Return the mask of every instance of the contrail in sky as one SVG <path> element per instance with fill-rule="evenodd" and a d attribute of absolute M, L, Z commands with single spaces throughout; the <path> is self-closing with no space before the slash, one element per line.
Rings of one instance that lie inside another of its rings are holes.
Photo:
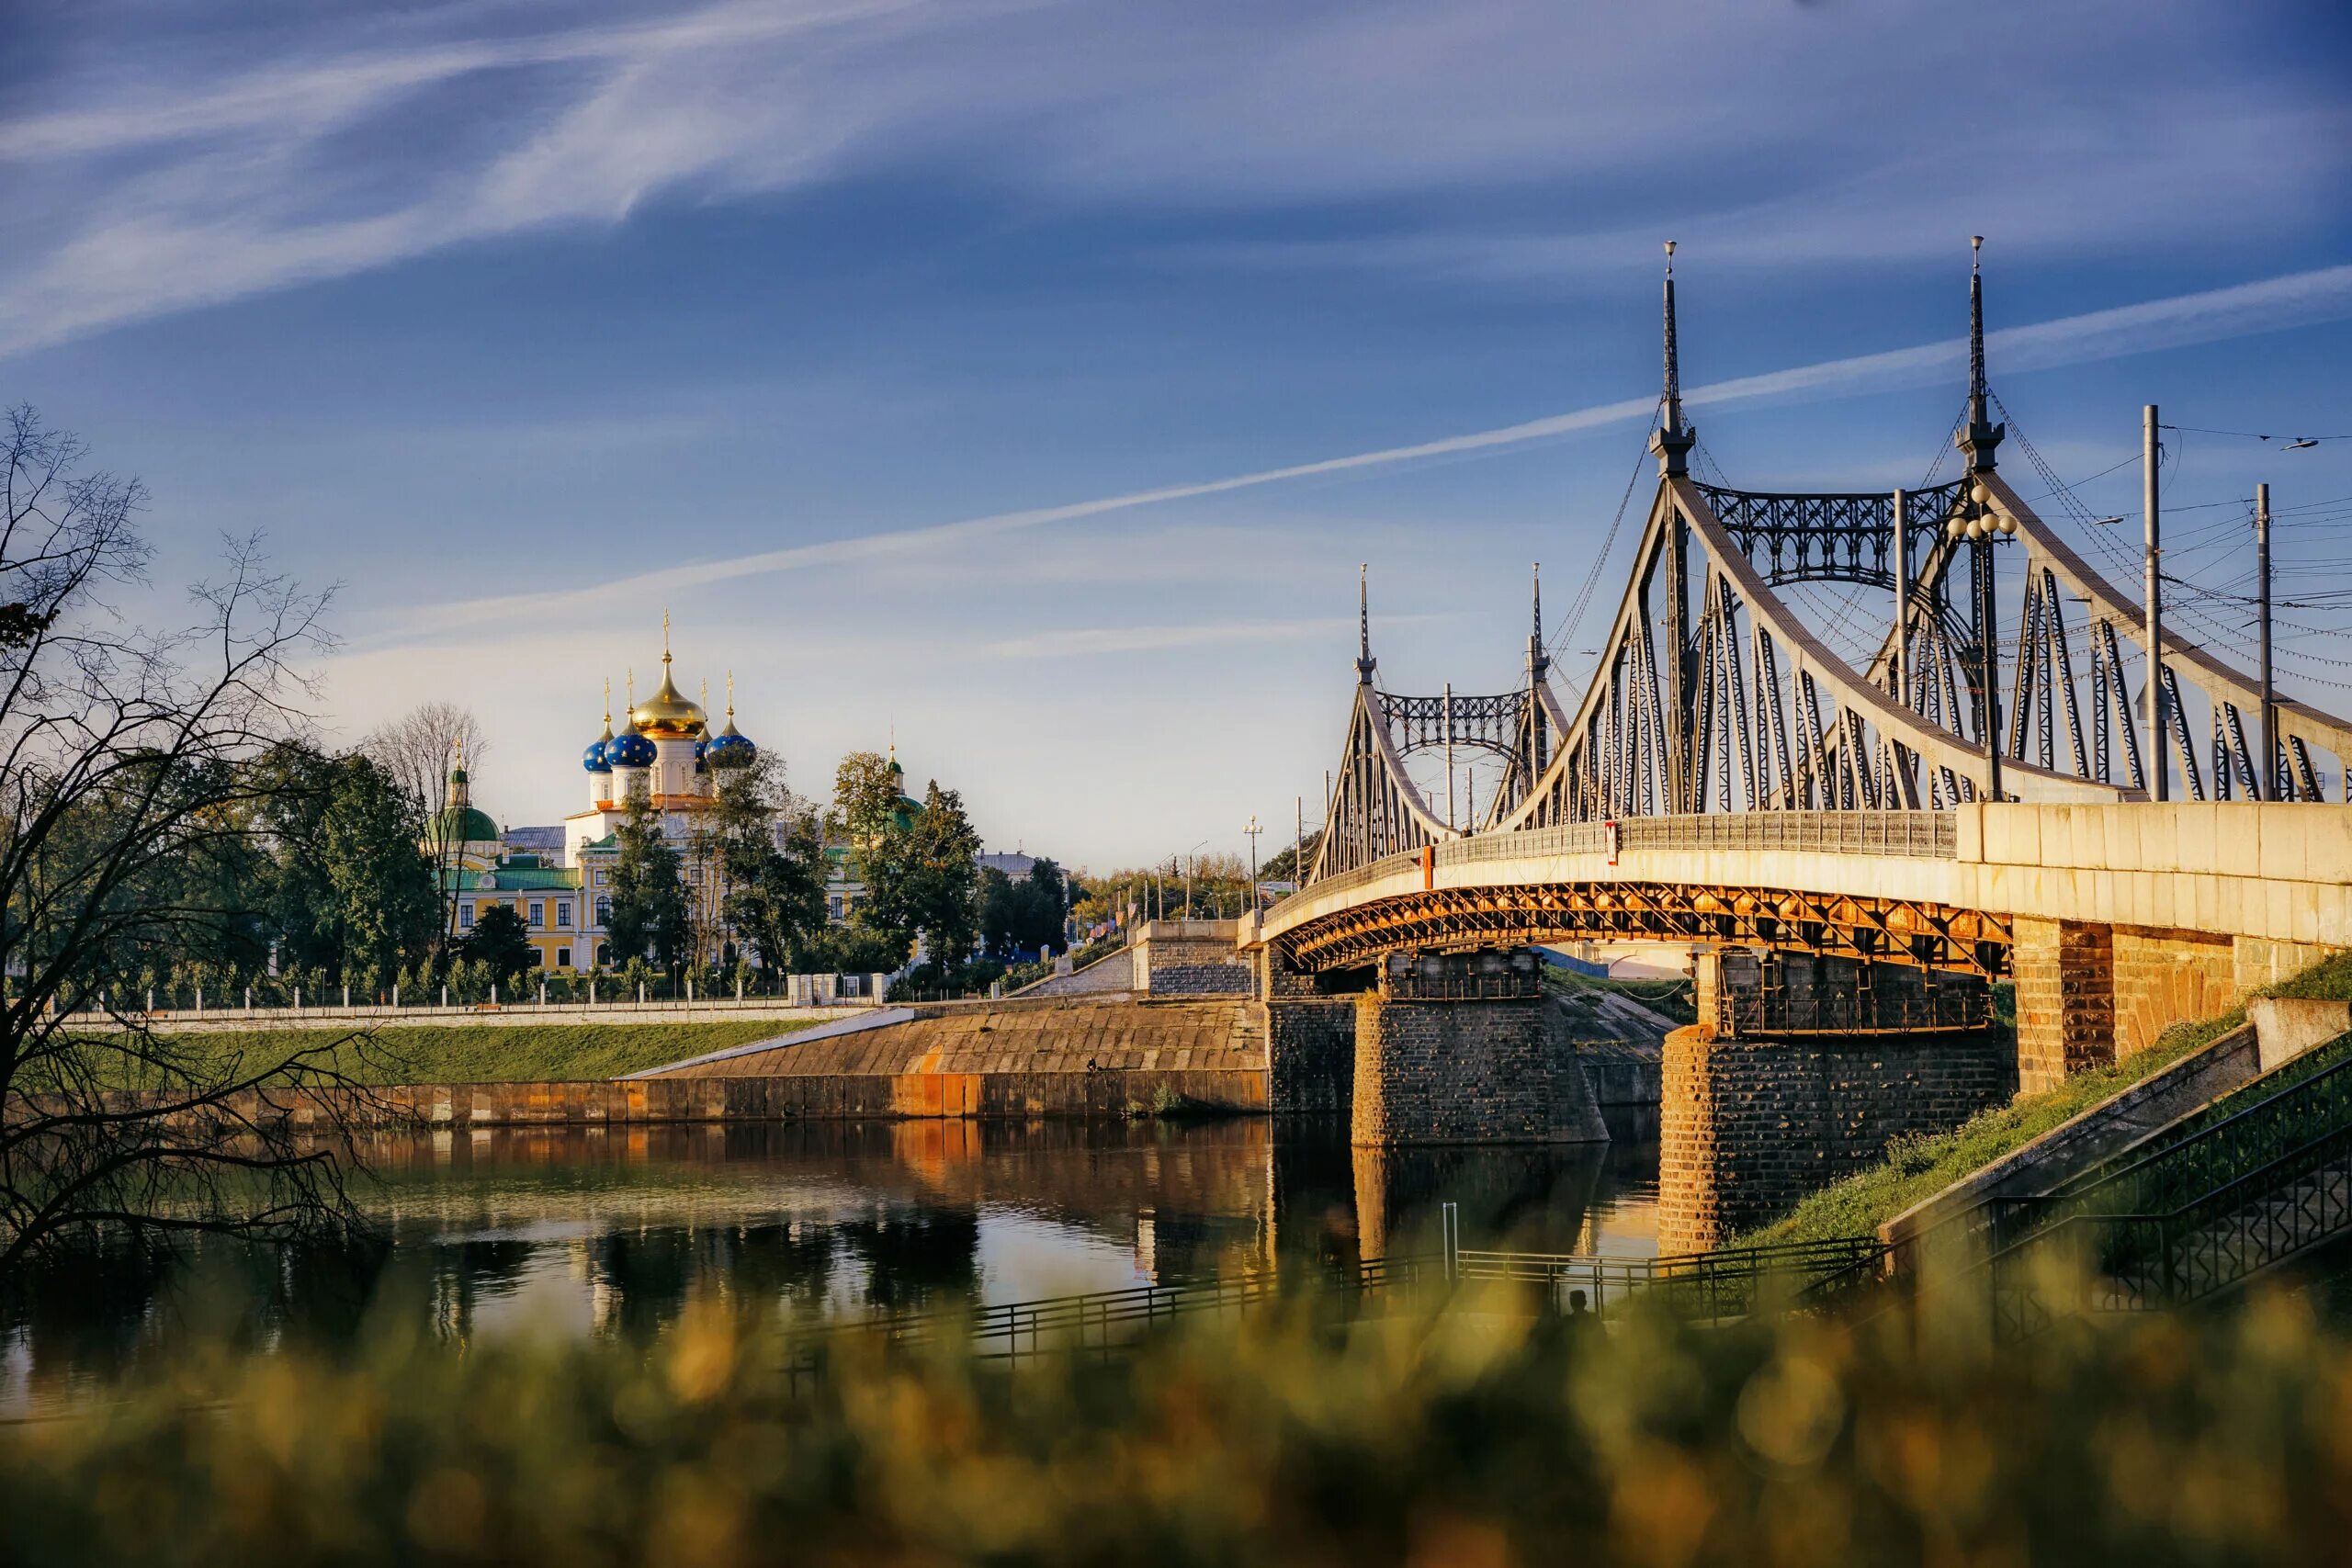
<path fill-rule="evenodd" d="M 1646 395 L 1430 441 L 1057 505 L 861 536 L 663 569 L 572 589 L 492 597 L 400 610 L 398 630 L 356 640 L 361 645 L 416 640 L 424 634 L 473 623 L 573 608 L 617 596 L 669 593 L 747 576 L 877 559 L 940 544 L 1015 533 L 1100 515 L 1301 479 L 1453 455 L 1498 450 L 1652 417 L 1658 400 Z M 1988 353 L 2004 371 L 2051 367 L 2241 336 L 2300 323 L 2352 317 L 2352 265 L 2336 265 L 1988 333 Z M 1686 389 L 1685 405 L 1699 407 L 1919 384 L 1962 370 L 1967 351 L 1964 337 L 1838 359 Z"/>

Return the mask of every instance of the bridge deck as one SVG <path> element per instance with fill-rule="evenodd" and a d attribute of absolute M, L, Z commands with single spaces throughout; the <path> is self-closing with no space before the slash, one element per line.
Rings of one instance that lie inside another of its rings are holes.
<path fill-rule="evenodd" d="M 2006 942 L 2017 918 L 2202 931 L 2312 948 L 2352 947 L 2352 807 L 2298 803 L 2133 803 L 2110 805 L 1973 804 L 1941 812 L 1781 812 L 1635 818 L 1473 837 L 1386 858 L 1316 884 L 1271 910 L 1250 939 L 1278 942 L 1309 967 L 1360 961 L 1369 951 L 1476 941 L 1483 931 L 1536 940 L 1593 933 L 1596 907 L 1650 901 L 1701 915 L 1736 905 L 1791 919 L 1854 919 L 1921 922 L 1959 942 Z"/>

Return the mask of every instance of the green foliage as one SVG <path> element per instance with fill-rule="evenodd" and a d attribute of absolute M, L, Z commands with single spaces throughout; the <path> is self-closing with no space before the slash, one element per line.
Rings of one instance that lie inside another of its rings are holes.
<path fill-rule="evenodd" d="M 905 964 L 909 955 L 907 939 L 872 927 L 860 910 L 858 917 L 841 927 L 827 927 L 808 934 L 795 965 L 798 973 L 859 974 L 890 973 Z"/>
<path fill-rule="evenodd" d="M 796 972 L 816 932 L 824 930 L 827 866 L 816 812 L 785 789 L 781 764 L 764 751 L 747 766 L 719 771 L 714 806 L 706 827 L 710 841 L 710 859 L 725 886 L 722 914 L 739 940 L 777 974 Z"/>
<path fill-rule="evenodd" d="M 2256 994 L 2294 998 L 2352 1001 L 2352 952 L 2325 960 L 2277 985 L 2263 988 Z"/>
<path fill-rule="evenodd" d="M 515 975 L 538 966 L 538 953 L 529 941 L 525 918 L 510 906 L 502 904 L 481 908 L 472 930 L 460 940 L 459 954 L 470 965 L 481 964 L 487 980 L 494 982 L 510 993 Z"/>
<path fill-rule="evenodd" d="M 1295 882 L 1299 879 L 1300 861 L 1299 845 L 1287 843 L 1260 866 L 1260 880 L 1270 882 Z M 1320 829 L 1307 835 L 1305 846 L 1304 863 L 1311 869 L 1321 840 Z"/>
<path fill-rule="evenodd" d="M 659 815 L 642 799 L 633 800 L 616 831 L 616 852 L 609 881 L 610 914 L 606 923 L 612 954 L 624 965 L 644 959 L 661 970 L 673 970 L 684 962 L 693 935 L 677 852 L 662 838 Z"/>
<path fill-rule="evenodd" d="M 380 764 L 358 753 L 331 756 L 301 743 L 278 745 L 253 764 L 266 857 L 254 869 L 250 897 L 257 898 L 279 943 L 279 967 L 300 966 L 337 980 L 362 964 L 383 966 L 425 956 L 438 934 L 442 907 L 430 862 L 419 845 L 424 831 L 423 806 Z"/>
<path fill-rule="evenodd" d="M 1063 946 L 1067 893 L 1060 869 L 1051 859 L 1038 858 L 1023 879 L 1017 883 L 994 866 L 979 870 L 977 887 L 978 931 L 983 947 L 988 955 L 1004 961 Z"/>
<path fill-rule="evenodd" d="M 890 830 L 905 815 L 899 805 L 903 791 L 903 776 L 886 757 L 867 750 L 845 754 L 837 767 L 833 812 L 835 825 L 859 847 Z"/>
<path fill-rule="evenodd" d="M 1616 994 L 1679 1023 L 1690 1024 L 1697 1021 L 1695 1000 L 1690 981 L 1679 978 L 1641 978 L 1588 976 L 1553 965 L 1545 965 L 1542 976 L 1547 987 L 1568 994 Z"/>
<path fill-rule="evenodd" d="M 977 939 L 978 914 L 976 898 L 979 839 L 964 810 L 959 793 L 930 783 L 922 813 L 910 824 L 893 827 L 865 848 L 861 855 L 869 896 L 859 912 L 871 929 L 909 939 L 921 934 L 933 961 L 959 964 L 972 953 Z"/>
<path fill-rule="evenodd" d="M 1012 1372 L 951 1348 L 893 1356 L 852 1339 L 812 1389 L 795 1396 L 780 1373 L 788 1349 L 774 1331 L 702 1305 L 650 1345 L 528 1336 L 444 1344 L 375 1324 L 346 1352 L 302 1341 L 272 1354 L 216 1344 L 171 1359 L 144 1379 L 95 1389 L 86 1416 L 23 1427 L 0 1442 L 0 1559 L 103 1568 L 473 1562 L 560 1568 L 811 1564 L 1513 1564 L 1566 1561 L 1697 1568 L 1882 1568 L 1927 1563 L 2132 1563 L 2144 1567 L 2339 1562 L 2352 1483 L 2352 1345 L 2331 1325 L 2283 1300 L 2197 1318 L 2137 1316 L 1994 1350 L 1915 1342 L 1896 1325 L 1852 1330 L 1808 1319 L 1698 1328 L 1635 1314 L 1607 1328 L 1474 1312 L 1348 1324 L 1345 1303 L 1314 1298 L 1240 1320 L 1188 1318 L 1126 1359 L 1057 1358 Z"/>

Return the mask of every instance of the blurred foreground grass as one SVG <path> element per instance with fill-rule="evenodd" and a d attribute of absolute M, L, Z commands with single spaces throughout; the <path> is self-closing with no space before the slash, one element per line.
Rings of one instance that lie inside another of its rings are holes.
<path fill-rule="evenodd" d="M 88 1417 L 0 1428 L 0 1561 L 168 1564 L 506 1562 L 522 1564 L 1076 1563 L 2201 1564 L 2341 1562 L 2352 1535 L 2352 1344 L 2298 1297 L 2275 1296 L 2230 1313 L 2065 1326 L 2006 1351 L 1806 1320 L 1707 1330 L 1633 1314 L 1605 1331 L 1466 1311 L 1333 1328 L 1329 1314 L 1272 1312 L 1238 1325 L 1197 1323 L 1108 1366 L 1046 1361 L 1011 1374 L 944 1348 L 884 1360 L 850 1344 L 814 1389 L 788 1394 L 778 1339 L 724 1309 L 699 1308 L 652 1343 L 486 1341 L 465 1347 L 379 1332 L 345 1351 L 192 1352 Z"/>

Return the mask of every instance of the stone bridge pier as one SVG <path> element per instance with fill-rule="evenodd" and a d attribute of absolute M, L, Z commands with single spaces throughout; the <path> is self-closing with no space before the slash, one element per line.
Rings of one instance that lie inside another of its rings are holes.
<path fill-rule="evenodd" d="M 1276 943 L 1256 948 L 1252 958 L 1269 1050 L 1268 1109 L 1276 1116 L 1345 1115 L 1357 1146 L 1609 1141 L 1560 1010 L 1545 1000 L 1539 960 L 1530 950 L 1389 955 L 1374 967 L 1309 974 L 1286 964 Z"/>
<path fill-rule="evenodd" d="M 1382 961 L 1374 986 L 1355 997 L 1351 1137 L 1356 1145 L 1605 1141 L 1609 1138 L 1557 1010 L 1544 999 L 1537 954 L 1521 949 L 1463 953 L 1394 953 Z"/>
<path fill-rule="evenodd" d="M 1665 1046 L 1661 1112 L 1659 1247 L 1666 1253 L 1709 1249 L 1785 1213 L 1805 1195 L 1879 1158 L 1896 1137 L 1944 1131 L 2015 1094 L 2018 1065 L 2005 1032 L 1994 1025 L 1984 981 L 1911 966 L 1809 953 L 1725 947 L 1700 953 L 1694 968 L 1700 1022 L 1669 1034 Z"/>

